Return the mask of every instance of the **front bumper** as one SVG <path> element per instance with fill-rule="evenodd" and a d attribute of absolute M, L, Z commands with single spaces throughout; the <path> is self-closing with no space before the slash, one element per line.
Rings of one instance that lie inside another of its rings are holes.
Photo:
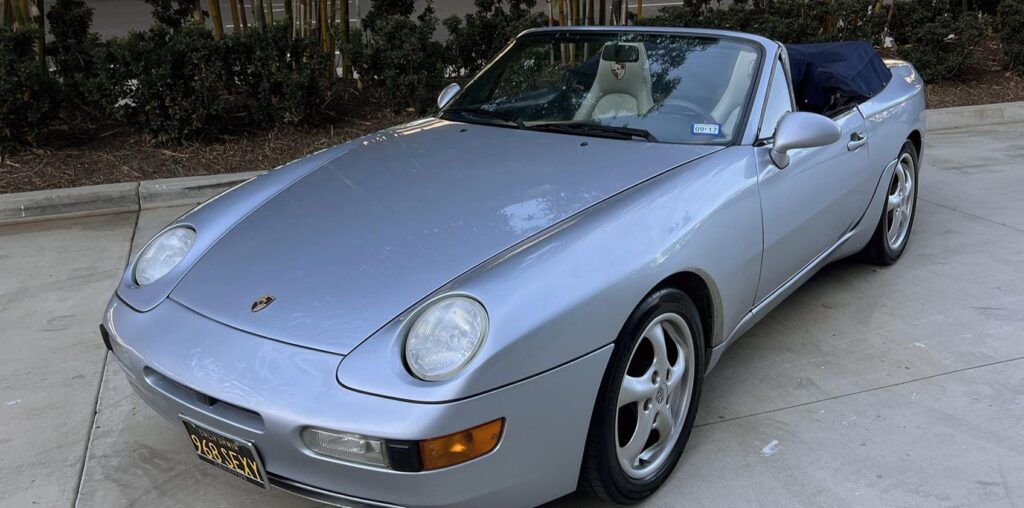
<path fill-rule="evenodd" d="M 182 430 L 182 446 L 190 446 L 179 421 L 182 414 L 208 427 L 254 442 L 274 486 L 323 502 L 397 506 L 532 506 L 575 490 L 594 399 L 611 352 L 611 345 L 543 374 L 488 393 L 449 403 L 416 403 L 360 393 L 342 387 L 335 378 L 342 356 L 289 345 L 234 329 L 209 319 L 169 299 L 144 314 L 135 311 L 114 296 L 103 317 L 112 352 L 134 388 L 147 404 Z M 418 473 L 401 472 L 339 461 L 310 452 L 300 440 L 301 429 L 311 426 L 397 440 L 418 440 L 453 433 L 503 416 L 507 420 L 502 440 L 491 454 L 448 468 Z"/>

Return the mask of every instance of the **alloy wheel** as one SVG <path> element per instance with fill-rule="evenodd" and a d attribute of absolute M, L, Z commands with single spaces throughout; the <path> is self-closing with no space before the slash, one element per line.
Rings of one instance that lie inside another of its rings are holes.
<path fill-rule="evenodd" d="M 915 179 L 915 164 L 912 156 L 908 153 L 903 153 L 898 162 L 889 186 L 886 205 L 885 230 L 885 237 L 889 248 L 893 251 L 898 251 L 906 241 L 910 227 L 914 207 Z"/>
<path fill-rule="evenodd" d="M 621 467 L 628 476 L 641 481 L 656 473 L 669 457 L 683 429 L 692 395 L 696 368 L 693 337 L 684 318 L 676 313 L 665 313 L 652 320 L 635 344 L 619 389 L 615 422 L 616 438 L 616 454 Z"/>

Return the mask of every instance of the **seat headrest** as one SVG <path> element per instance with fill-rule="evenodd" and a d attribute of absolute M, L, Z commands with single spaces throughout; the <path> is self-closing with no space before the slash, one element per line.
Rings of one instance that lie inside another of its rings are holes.
<path fill-rule="evenodd" d="M 576 119 L 585 119 L 612 114 L 642 115 L 647 112 L 653 105 L 651 88 L 652 84 L 646 51 L 643 43 L 609 42 L 601 48 L 600 59 L 594 82 L 581 108 L 576 115 Z"/>

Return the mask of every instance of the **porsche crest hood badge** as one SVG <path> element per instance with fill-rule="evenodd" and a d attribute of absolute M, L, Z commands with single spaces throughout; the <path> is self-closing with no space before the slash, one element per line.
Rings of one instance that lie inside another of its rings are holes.
<path fill-rule="evenodd" d="M 255 313 L 261 311 L 267 307 L 275 301 L 275 297 L 271 295 L 262 295 L 253 302 L 251 306 L 251 312 Z"/>

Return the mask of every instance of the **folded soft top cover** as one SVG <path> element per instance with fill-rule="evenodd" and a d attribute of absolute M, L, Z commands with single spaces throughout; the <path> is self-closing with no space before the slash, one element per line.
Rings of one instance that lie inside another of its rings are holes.
<path fill-rule="evenodd" d="M 794 91 L 798 108 L 802 111 L 809 111 L 832 116 L 851 108 L 879 93 L 892 78 L 891 72 L 871 45 L 863 41 L 785 45 L 789 57 Z"/>

